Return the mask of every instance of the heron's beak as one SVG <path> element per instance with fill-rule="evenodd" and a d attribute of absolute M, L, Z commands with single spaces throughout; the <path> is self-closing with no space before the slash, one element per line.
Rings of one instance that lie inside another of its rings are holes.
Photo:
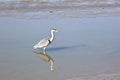
<path fill-rule="evenodd" d="M 56 30 L 56 32 L 61 32 L 58 30 Z"/>

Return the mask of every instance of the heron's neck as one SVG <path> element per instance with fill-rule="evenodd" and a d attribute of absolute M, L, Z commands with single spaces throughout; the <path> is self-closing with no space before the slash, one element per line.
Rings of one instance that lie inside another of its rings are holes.
<path fill-rule="evenodd" d="M 54 35 L 52 30 L 51 32 L 51 36 L 50 41 L 52 42 L 54 38 Z"/>

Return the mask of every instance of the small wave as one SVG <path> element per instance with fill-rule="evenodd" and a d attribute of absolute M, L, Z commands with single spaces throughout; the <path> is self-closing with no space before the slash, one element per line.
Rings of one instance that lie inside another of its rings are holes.
<path fill-rule="evenodd" d="M 75 2 L 80 3 L 78 2 L 82 3 L 84 2 L 91 3 L 98 3 L 107 4 L 105 3 L 109 4 L 118 3 L 120 2 L 120 0 L 0 0 L 0 2 L 14 1 L 16 2 L 17 1 L 22 1 L 26 2 L 24 1 L 31 2 L 70 2 L 74 3 Z"/>
<path fill-rule="evenodd" d="M 120 0 L 101 0 L 98 2 L 95 1 L 97 0 L 91 0 L 93 1 L 89 0 L 28 0 L 30 1 L 26 0 L 0 0 L 0 9 L 0 16 L 11 16 L 16 17 L 16 16 L 21 18 L 22 17 L 33 18 L 38 19 L 51 17 L 50 18 L 58 17 L 61 18 L 69 17 L 73 18 L 84 17 L 89 17 L 104 16 L 115 15 L 119 15 L 120 13 L 120 4 L 117 3 L 120 3 Z M 5 1 L 3 2 L 1 2 L 1 1 Z"/>

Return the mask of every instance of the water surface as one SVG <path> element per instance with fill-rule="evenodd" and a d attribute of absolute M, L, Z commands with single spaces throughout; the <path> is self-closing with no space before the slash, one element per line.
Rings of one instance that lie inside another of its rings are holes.
<path fill-rule="evenodd" d="M 77 19 L 79 18 L 69 19 L 56 19 L 50 20 L 52 19 L 38 20 L 17 19 L 13 18 L 0 18 L 0 26 L 1 24 L 0 31 L 0 67 L 0 78 L 3 80 L 22 80 L 20 79 L 31 80 L 35 79 L 38 80 L 63 80 L 68 79 L 74 77 L 79 77 L 84 76 L 101 74 L 114 73 L 119 73 L 120 67 L 119 60 L 120 62 L 120 41 L 120 36 L 119 38 L 120 30 L 119 24 L 120 19 L 118 15 L 117 17 L 107 17 L 89 18 L 85 18 Z M 50 32 L 50 31 L 53 27 L 59 29 L 61 32 L 55 34 L 56 38 L 54 42 L 48 47 L 47 54 L 52 57 L 54 61 L 57 68 L 56 72 L 51 72 L 50 69 L 50 63 L 48 63 L 44 62 L 34 55 L 33 45 L 35 44 L 41 39 L 47 36 L 49 36 Z"/>
<path fill-rule="evenodd" d="M 119 10 L 120 12 L 119 4 L 113 5 L 117 2 L 111 1 L 114 3 L 109 3 L 104 10 L 103 6 L 96 7 L 92 5 L 92 8 L 86 7 L 86 3 L 83 8 L 79 8 L 80 6 L 75 7 L 75 2 L 74 8 L 70 7 L 60 6 L 56 8 L 54 7 L 41 10 L 35 7 L 35 11 L 30 7 L 26 9 L 20 8 L 20 6 L 17 6 L 19 10 L 13 7 L 9 8 L 2 5 L 0 7 L 1 12 L 0 17 L 0 26 L 1 24 L 0 31 L 0 79 L 3 80 L 98 80 L 96 79 L 103 80 L 109 80 L 111 79 L 116 80 L 120 80 L 120 63 L 119 65 L 120 57 L 120 36 L 119 38 L 120 30 L 120 21 Z M 42 55 L 35 55 L 36 51 L 39 53 L 43 50 L 34 50 L 33 47 L 37 42 L 45 37 L 50 36 L 50 31 L 52 28 L 56 28 L 60 30 L 60 32 L 55 34 L 55 39 L 53 43 L 48 47 L 46 52 L 48 56 Z M 56 71 L 52 72 L 50 69 L 50 63 L 49 58 L 55 62 L 54 66 L 56 67 Z M 42 60 L 40 58 L 40 56 L 46 59 Z M 112 7 L 109 6 L 112 4 Z M 25 3 L 25 5 L 29 5 Z M 9 3 L 4 3 L 7 4 Z"/>

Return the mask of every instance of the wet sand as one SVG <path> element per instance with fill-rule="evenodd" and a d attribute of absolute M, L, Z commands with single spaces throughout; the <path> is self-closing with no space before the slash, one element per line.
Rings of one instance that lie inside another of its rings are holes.
<path fill-rule="evenodd" d="M 52 2 L 38 2 L 18 1 L 1 2 L 0 3 L 0 16 L 10 16 L 20 18 L 26 17 L 27 18 L 34 18 L 38 19 L 51 18 L 57 17 L 58 18 L 66 18 L 64 17 L 71 18 L 75 18 L 88 17 L 105 16 L 119 15 L 120 13 L 120 2 L 117 0 L 113 1 L 115 0 L 108 2 L 110 1 L 101 1 L 103 0 L 99 1 L 94 0 L 92 1 L 81 1 L 77 0 L 79 1 L 66 1 L 54 2 L 56 3 Z"/>

